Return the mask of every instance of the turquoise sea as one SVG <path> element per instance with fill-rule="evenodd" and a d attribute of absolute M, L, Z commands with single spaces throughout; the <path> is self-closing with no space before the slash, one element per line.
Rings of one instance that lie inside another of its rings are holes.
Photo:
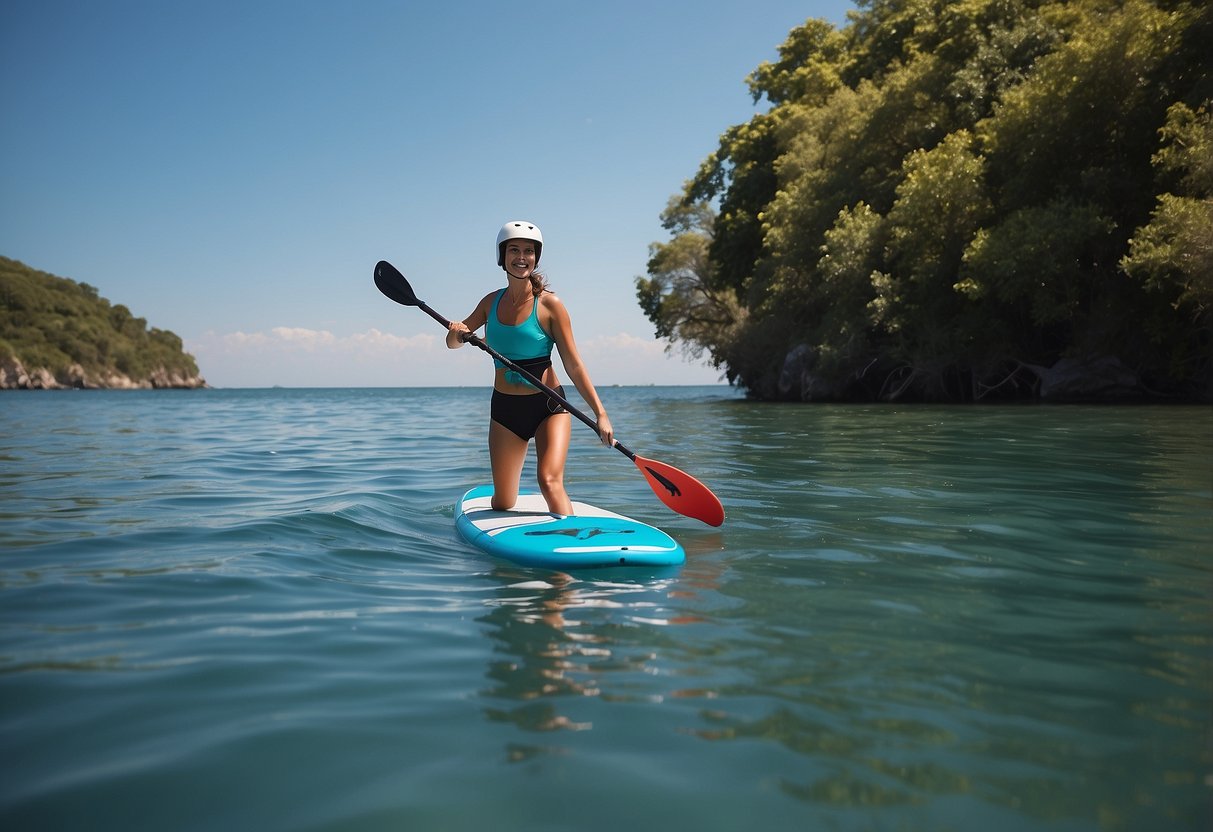
<path fill-rule="evenodd" d="M 620 440 L 638 453 L 676 465 L 712 486 L 729 512 L 720 530 L 668 512 L 629 462 L 576 422 L 567 479 L 571 495 L 664 527 L 689 550 L 686 566 L 664 571 L 555 572 L 521 568 L 471 550 L 455 536 L 451 510 L 461 492 L 486 479 L 487 389 L 246 390 L 1 393 L 0 405 L 0 830 L 23 830 L 1208 830 L 1213 822 L 1213 411 L 1206 407 L 937 407 L 777 405 L 748 402 L 724 387 L 602 389 Z"/>

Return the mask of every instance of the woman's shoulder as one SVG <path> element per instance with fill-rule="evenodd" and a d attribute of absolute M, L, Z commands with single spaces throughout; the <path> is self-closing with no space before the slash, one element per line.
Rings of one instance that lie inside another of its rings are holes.
<path fill-rule="evenodd" d="M 550 331 L 562 330 L 569 324 L 569 313 L 560 298 L 549 290 L 545 290 L 538 298 L 541 315 L 541 321 Z"/>
<path fill-rule="evenodd" d="M 540 306 L 549 310 L 553 310 L 563 308 L 563 304 L 559 297 L 550 289 L 544 289 L 538 297 Z"/>
<path fill-rule="evenodd" d="M 468 321 L 477 321 L 482 318 L 487 319 L 491 311 L 496 292 L 490 292 L 480 299 L 468 319 Z"/>

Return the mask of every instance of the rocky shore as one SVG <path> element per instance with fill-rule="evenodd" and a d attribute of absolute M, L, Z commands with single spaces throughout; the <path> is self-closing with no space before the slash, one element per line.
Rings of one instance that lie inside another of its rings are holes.
<path fill-rule="evenodd" d="M 897 401 L 911 382 L 935 375 L 934 384 L 919 384 L 919 389 L 936 390 L 935 401 L 1034 401 L 1064 403 L 1114 403 L 1175 400 L 1213 402 L 1213 380 L 1206 376 L 1202 382 L 1194 383 L 1186 396 L 1166 396 L 1150 389 L 1133 370 L 1116 356 L 1104 355 L 1082 360 L 1064 357 L 1049 367 L 1021 363 L 1001 379 L 967 382 L 972 386 L 968 397 L 957 393 L 955 379 L 950 379 L 954 388 L 948 389 L 945 369 L 921 368 L 911 370 L 888 360 L 869 358 L 857 361 L 849 371 L 820 372 L 817 353 L 808 344 L 802 344 L 786 354 L 773 399 L 797 401 Z M 941 367 L 947 367 L 949 362 L 941 362 Z"/>
<path fill-rule="evenodd" d="M 46 368 L 26 368 L 18 358 L 11 357 L 0 361 L 0 390 L 98 389 L 195 389 L 207 387 L 205 379 L 197 375 L 189 376 L 160 367 L 143 378 L 133 378 L 114 369 L 103 373 L 90 373 L 78 364 L 73 364 L 57 376 Z"/>

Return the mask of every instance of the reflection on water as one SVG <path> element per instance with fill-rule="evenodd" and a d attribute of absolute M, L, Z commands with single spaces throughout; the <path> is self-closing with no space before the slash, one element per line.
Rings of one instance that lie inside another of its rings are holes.
<path fill-rule="evenodd" d="M 495 575 L 507 581 L 481 621 L 489 626 L 495 655 L 486 674 L 493 684 L 482 693 L 488 699 L 512 704 L 486 708 L 486 717 L 492 721 L 509 722 L 528 732 L 592 730 L 593 722 L 579 721 L 562 711 L 562 701 L 569 697 L 601 697 L 608 701 L 622 701 L 642 695 L 627 691 L 629 678 L 651 672 L 654 655 L 632 653 L 627 646 L 636 639 L 622 639 L 619 634 L 639 628 L 646 630 L 685 623 L 669 616 L 660 599 L 670 591 L 674 578 L 658 578 L 648 581 L 579 580 L 562 572 L 544 573 L 543 579 L 518 579 L 517 570 L 496 571 Z M 513 762 L 558 750 L 550 746 L 527 746 L 514 743 L 507 752 Z"/>

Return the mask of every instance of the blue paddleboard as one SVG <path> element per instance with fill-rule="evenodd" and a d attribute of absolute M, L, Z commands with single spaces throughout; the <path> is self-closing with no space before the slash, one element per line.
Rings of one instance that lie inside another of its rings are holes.
<path fill-rule="evenodd" d="M 652 526 L 589 504 L 573 501 L 573 515 L 563 516 L 551 514 L 541 493 L 521 493 L 514 508 L 505 512 L 491 509 L 493 486 L 474 487 L 462 497 L 455 509 L 456 527 L 463 540 L 487 552 L 523 565 L 559 568 L 630 566 L 672 566 L 685 562 L 684 548 L 666 533 Z"/>

